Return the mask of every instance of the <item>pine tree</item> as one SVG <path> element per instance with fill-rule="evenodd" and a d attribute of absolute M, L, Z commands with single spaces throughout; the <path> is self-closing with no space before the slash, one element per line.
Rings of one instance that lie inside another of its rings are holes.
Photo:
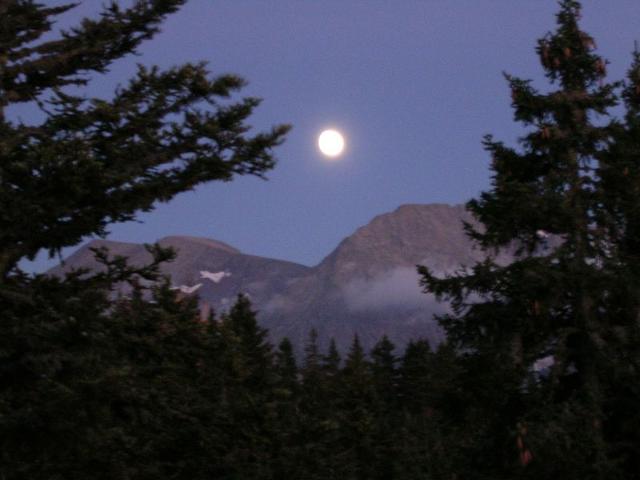
<path fill-rule="evenodd" d="M 303 366 L 301 371 L 302 377 L 302 382 L 303 398 L 310 402 L 319 402 L 322 396 L 321 391 L 324 385 L 324 379 L 322 365 L 322 358 L 318 344 L 318 335 L 316 330 L 312 329 L 309 334 L 309 338 L 304 348 L 304 353 Z"/>
<path fill-rule="evenodd" d="M 339 400 L 340 410 L 342 415 L 340 443 L 344 452 L 343 468 L 344 467 L 343 477 L 361 479 L 367 479 L 374 478 L 378 472 L 375 471 L 375 448 L 374 444 L 375 426 L 375 415 L 374 410 L 375 392 L 371 374 L 370 365 L 357 335 L 355 335 L 345 360 L 344 367 L 341 373 L 341 384 Z"/>
<path fill-rule="evenodd" d="M 96 425 L 109 426 L 109 414 L 101 412 L 102 404 L 97 396 L 105 372 L 104 355 L 103 310 L 108 303 L 105 293 L 94 290 L 78 290 L 75 279 L 64 284 L 43 278 L 33 283 L 31 295 L 33 302 L 13 303 L 4 308 L 0 328 L 0 454 L 0 476 L 8 479 L 65 476 L 69 478 L 81 478 L 87 465 L 76 459 L 85 458 L 101 463 L 94 446 L 104 441 L 110 429 L 104 428 L 105 436 L 93 438 L 91 434 Z M 42 309 L 40 302 L 46 302 L 48 309 Z"/>
<path fill-rule="evenodd" d="M 640 246 L 640 140 L 640 53 L 637 43 L 621 96 L 625 107 L 625 118 L 615 125 L 612 143 L 599 160 L 602 166 L 599 172 L 604 193 L 603 205 L 610 220 L 608 233 L 615 241 L 615 254 L 606 266 L 611 270 L 608 309 L 610 313 L 611 333 L 615 334 L 606 339 L 615 346 L 607 350 L 609 362 L 607 376 L 609 380 L 605 411 L 608 421 L 607 440 L 616 444 L 617 456 L 624 465 L 627 472 L 640 472 L 640 461 L 632 446 L 640 443 L 640 415 L 635 407 L 640 401 L 640 303 L 640 264 L 638 253 Z"/>
<path fill-rule="evenodd" d="M 151 210 L 157 202 L 166 202 L 179 193 L 211 180 L 231 180 L 234 175 L 251 174 L 261 176 L 275 164 L 271 149 L 281 142 L 288 127 L 278 126 L 268 132 L 249 135 L 246 121 L 260 101 L 249 97 L 232 104 L 226 100 L 245 83 L 234 75 L 212 77 L 203 63 L 189 63 L 166 70 L 139 65 L 137 75 L 107 98 L 88 98 L 81 93 L 93 74 L 106 73 L 113 62 L 136 51 L 140 43 L 154 36 L 165 17 L 177 10 L 186 0 L 137 0 L 125 10 L 115 1 L 107 3 L 98 20 L 84 19 L 79 26 L 62 32 L 50 39 L 44 39 L 52 30 L 56 17 L 72 9 L 76 4 L 49 7 L 31 0 L 5 0 L 0 3 L 0 201 L 3 213 L 0 223 L 0 282 L 5 282 L 7 276 L 23 257 L 33 258 L 42 249 L 56 254 L 62 247 L 77 244 L 84 236 L 105 234 L 110 223 L 132 220 L 138 212 Z M 38 123 L 26 124 L 12 118 L 11 106 L 28 103 L 38 106 L 44 119 Z"/>
<path fill-rule="evenodd" d="M 541 94 L 529 81 L 507 75 L 516 119 L 529 129 L 520 140 L 521 150 L 510 148 L 488 136 L 484 144 L 492 158 L 492 188 L 466 205 L 484 228 L 466 227 L 472 237 L 490 256 L 470 270 L 441 280 L 422 267 L 424 289 L 452 302 L 454 313 L 440 318 L 452 343 L 487 371 L 484 400 L 489 412 L 499 413 L 487 434 L 493 439 L 494 465 L 477 465 L 486 472 L 526 472 L 534 478 L 613 478 L 620 473 L 617 462 L 612 460 L 613 444 L 607 444 L 607 400 L 610 374 L 619 344 L 616 335 L 630 326 L 629 313 L 636 322 L 638 300 L 616 288 L 622 277 L 627 281 L 635 265 L 629 261 L 629 246 L 639 240 L 634 231 L 635 209 L 615 212 L 614 203 L 622 200 L 632 186 L 606 180 L 626 175 L 622 158 L 611 161 L 610 149 L 619 144 L 620 130 L 608 114 L 616 104 L 618 83 L 605 83 L 606 62 L 594 52 L 595 41 L 579 28 L 580 4 L 573 0 L 562 0 L 557 18 L 558 29 L 538 41 L 537 52 L 546 75 L 556 89 Z M 506 248 L 516 252 L 516 259 L 507 266 L 496 263 L 493 254 Z M 553 360 L 548 376 L 538 373 L 537 362 Z"/>
<path fill-rule="evenodd" d="M 430 433 L 434 426 L 432 421 L 433 407 L 429 401 L 432 393 L 430 382 L 430 369 L 431 349 L 427 340 L 416 340 L 409 342 L 402 357 L 398 371 L 398 395 L 402 418 L 399 440 L 398 464 L 402 477 L 411 478 L 424 478 L 430 475 L 430 463 L 431 451 Z"/>
<path fill-rule="evenodd" d="M 371 375 L 370 364 L 363 349 L 357 334 L 354 337 L 347 355 L 342 373 L 343 381 L 349 392 L 354 407 L 359 406 L 359 400 L 371 400 L 372 395 L 371 388 L 373 384 L 370 379 Z"/>
<path fill-rule="evenodd" d="M 251 302 L 245 295 L 239 294 L 235 303 L 229 313 L 222 316 L 222 331 L 235 341 L 233 347 L 239 359 L 236 363 L 238 376 L 246 379 L 247 383 L 257 388 L 264 383 L 272 382 L 272 347 L 268 340 L 266 330 L 258 325 L 256 317 L 257 312 L 253 310 Z"/>
<path fill-rule="evenodd" d="M 382 339 L 375 345 L 371 352 L 371 368 L 378 399 L 386 409 L 393 410 L 396 405 L 398 390 L 398 377 L 397 364 L 398 360 L 394 354 L 395 346 L 385 334 Z"/>
<path fill-rule="evenodd" d="M 328 352 L 323 359 L 323 367 L 326 376 L 330 379 L 337 379 L 340 369 L 341 357 L 339 352 L 334 337 L 330 341 Z"/>
<path fill-rule="evenodd" d="M 212 447 L 219 442 L 214 420 L 219 409 L 221 388 L 218 349 L 211 344 L 206 333 L 207 325 L 199 320 L 197 298 L 179 299 L 167 280 L 152 289 L 152 302 L 147 298 L 143 289 L 137 285 L 131 296 L 119 300 L 107 320 L 111 355 L 104 365 L 108 373 L 102 387 L 99 404 L 111 405 L 115 424 L 110 427 L 114 432 L 124 432 L 124 438 L 105 436 L 111 441 L 95 451 L 103 452 L 105 467 L 109 464 L 109 456 L 122 449 L 120 460 L 123 473 L 169 477 L 181 474 L 194 478 L 205 477 L 214 472 L 219 461 L 211 458 Z M 103 426 L 93 425 L 98 431 Z"/>
<path fill-rule="evenodd" d="M 158 280 L 158 263 L 172 259 L 171 251 L 151 246 L 152 264 L 134 268 L 122 257 L 110 258 L 106 251 L 96 251 L 97 259 L 106 265 L 103 273 L 74 272 L 63 279 L 24 275 L 16 265 L 43 250 L 53 254 L 89 235 L 105 235 L 109 224 L 129 220 L 180 193 L 210 180 L 227 181 L 242 173 L 261 176 L 275 165 L 271 149 L 281 142 L 288 127 L 282 125 L 264 133 L 248 134 L 247 120 L 259 102 L 255 97 L 232 101 L 231 96 L 245 84 L 234 75 L 211 76 L 204 63 L 189 63 L 165 70 L 140 65 L 134 77 L 103 98 L 88 98 L 83 91 L 94 74 L 106 74 L 114 61 L 136 52 L 141 42 L 153 38 L 166 16 L 177 11 L 186 0 L 133 0 L 126 9 L 118 1 L 107 2 L 98 20 L 84 19 L 79 26 L 63 32 L 53 32 L 54 20 L 74 7 L 72 3 L 52 8 L 32 0 L 0 0 L 0 297 L 2 311 L 0 357 L 0 429 L 2 439 L 1 478 L 130 478 L 169 477 L 210 478 L 227 472 L 221 462 L 230 443 L 224 436 L 224 381 L 244 394 L 237 377 L 231 383 L 221 355 L 222 333 L 215 325 L 197 323 L 196 304 L 178 299 L 166 284 L 152 295 L 142 294 L 139 279 Z M 223 332 L 233 334 L 238 373 L 258 382 L 249 395 L 240 396 L 240 409 L 250 397 L 269 398 L 270 353 L 263 332 L 251 324 L 252 310 L 241 301 L 233 313 L 239 320 Z M 40 120 L 26 124 L 14 118 L 12 107 L 30 103 L 40 110 Z M 132 296 L 115 301 L 111 293 L 116 282 L 132 282 Z"/>
<path fill-rule="evenodd" d="M 395 478 L 397 469 L 399 442 L 399 426 L 403 418 L 399 403 L 398 391 L 399 383 L 399 373 L 397 367 L 398 360 L 394 353 L 395 346 L 385 334 L 382 339 L 376 343 L 370 353 L 371 363 L 371 380 L 375 394 L 374 404 L 375 430 L 373 443 L 374 447 L 376 463 L 375 469 L 379 478 Z"/>
<path fill-rule="evenodd" d="M 299 404 L 298 433 L 299 446 L 297 463 L 300 468 L 292 478 L 296 477 L 314 479 L 330 478 L 336 475 L 336 452 L 335 443 L 340 427 L 338 413 L 335 407 L 336 398 L 335 380 L 328 378 L 328 372 L 318 345 L 318 335 L 316 330 L 312 328 L 304 348 L 303 364 L 301 370 L 301 384 Z"/>
<path fill-rule="evenodd" d="M 429 402 L 430 394 L 430 369 L 431 349 L 427 340 L 418 340 L 409 342 L 404 353 L 399 370 L 399 392 L 403 407 L 412 413 L 420 415 L 427 414 L 431 407 Z"/>
<path fill-rule="evenodd" d="M 228 463 L 228 476 L 243 478 L 270 478 L 272 439 L 275 434 L 275 422 L 277 415 L 274 391 L 277 380 L 274 374 L 272 348 L 267 339 L 267 331 L 257 325 L 256 315 L 248 298 L 243 295 L 239 295 L 235 304 L 229 312 L 222 316 L 220 328 L 221 336 L 221 356 L 223 364 L 223 406 L 225 414 L 228 451 L 225 456 Z"/>
<path fill-rule="evenodd" d="M 177 301 L 168 284 L 158 286 L 151 298 L 136 285 L 130 297 L 114 302 L 108 298 L 107 289 L 87 288 L 87 280 L 70 278 L 63 283 L 54 278 L 38 277 L 31 284 L 34 305 L 22 303 L 6 311 L 1 324 L 0 401 L 4 406 L 0 418 L 2 460 L 0 474 L 3 478 L 138 478 L 152 476 L 173 476 L 177 471 L 189 472 L 190 478 L 200 478 L 200 473 L 211 473 L 216 462 L 209 456 L 217 436 L 210 421 L 217 410 L 220 386 L 217 374 L 203 374 L 204 360 L 211 359 L 210 368 L 218 363 L 215 352 L 207 343 L 194 301 Z"/>
<path fill-rule="evenodd" d="M 274 364 L 278 385 L 288 393 L 283 393 L 283 395 L 292 396 L 298 391 L 298 369 L 293 351 L 293 346 L 288 338 L 284 338 L 279 344 L 275 355 Z"/>
<path fill-rule="evenodd" d="M 275 353 L 274 368 L 276 377 L 274 395 L 276 410 L 276 428 L 271 442 L 274 446 L 273 455 L 273 478 L 290 478 L 295 474 L 297 467 L 298 444 L 297 434 L 299 411 L 299 386 L 298 371 L 292 345 L 288 338 L 284 338 L 280 343 Z"/>

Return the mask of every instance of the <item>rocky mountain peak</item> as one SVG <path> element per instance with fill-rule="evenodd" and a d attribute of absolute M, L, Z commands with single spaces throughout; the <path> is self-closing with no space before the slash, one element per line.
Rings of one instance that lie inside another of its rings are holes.
<path fill-rule="evenodd" d="M 410 204 L 401 206 L 394 211 L 377 216 L 366 225 L 359 228 L 350 236 L 343 240 L 333 252 L 321 262 L 318 268 L 345 281 L 355 276 L 370 278 L 388 270 L 401 267 L 413 268 L 417 264 L 425 264 L 439 271 L 446 271 L 474 258 L 470 242 L 462 230 L 462 222 L 473 220 L 462 205 L 430 204 Z"/>

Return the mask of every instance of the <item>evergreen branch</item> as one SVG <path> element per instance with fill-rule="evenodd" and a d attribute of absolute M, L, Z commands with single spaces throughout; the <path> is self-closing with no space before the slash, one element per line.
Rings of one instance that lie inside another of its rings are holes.
<path fill-rule="evenodd" d="M 168 15 L 175 12 L 186 0 L 137 0 L 132 7 L 122 10 L 114 0 L 103 9 L 100 20 L 84 19 L 80 27 L 61 32 L 62 39 L 49 41 L 33 47 L 23 48 L 16 52 L 8 49 L 6 57 L 14 62 L 5 65 L 0 80 L 0 87 L 4 104 L 31 101 L 48 89 L 63 87 L 67 85 L 85 85 L 88 81 L 87 74 L 91 72 L 105 73 L 113 61 L 126 55 L 135 52 L 140 43 L 152 37 L 158 32 L 160 22 Z M 41 24 L 34 27 L 43 32 L 51 29 L 51 22 L 46 19 L 50 16 L 64 12 L 74 5 L 69 5 L 48 11 L 43 11 L 35 4 L 28 2 L 27 7 L 35 12 Z"/>
<path fill-rule="evenodd" d="M 0 224 L 12 225 L 11 234 L 0 235 L 0 245 L 21 245 L 22 255 L 34 255 L 41 247 L 53 252 L 90 234 L 104 235 L 108 223 L 132 220 L 137 211 L 150 211 L 157 201 L 167 201 L 177 194 L 209 180 L 229 180 L 236 174 L 264 175 L 275 163 L 271 150 L 281 143 L 289 127 L 280 125 L 267 132 L 246 136 L 249 127 L 244 124 L 260 101 L 252 97 L 224 106 L 217 105 L 218 98 L 227 98 L 244 83 L 236 76 L 226 76 L 210 79 L 204 64 L 186 65 L 163 72 L 140 67 L 137 75 L 126 88 L 120 88 L 112 101 L 94 99 L 90 101 L 58 91 L 50 103 L 53 113 L 38 127 L 19 125 L 13 130 L 14 136 L 4 144 L 5 153 L 0 170 L 0 197 L 8 207 L 0 218 Z M 15 192 L 34 193 L 28 202 Z"/>

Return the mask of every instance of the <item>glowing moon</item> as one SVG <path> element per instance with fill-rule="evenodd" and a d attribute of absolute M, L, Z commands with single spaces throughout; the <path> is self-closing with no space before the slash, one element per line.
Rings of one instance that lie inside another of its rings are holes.
<path fill-rule="evenodd" d="M 318 147 L 323 154 L 329 157 L 336 157 L 342 153 L 344 149 L 345 143 L 344 139 L 340 132 L 330 129 L 322 132 L 318 138 Z"/>

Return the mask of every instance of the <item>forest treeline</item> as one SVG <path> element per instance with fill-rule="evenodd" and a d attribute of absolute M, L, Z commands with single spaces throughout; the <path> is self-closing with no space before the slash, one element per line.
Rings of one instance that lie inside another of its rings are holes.
<path fill-rule="evenodd" d="M 490 433 L 485 429 L 492 388 L 482 382 L 466 381 L 462 361 L 445 344 L 433 351 L 425 340 L 416 340 L 401 353 L 384 337 L 371 352 L 364 352 L 356 338 L 343 359 L 333 345 L 326 351 L 320 351 L 312 331 L 300 359 L 295 358 L 292 345 L 286 338 L 273 348 L 264 329 L 259 327 L 248 299 L 242 296 L 228 313 L 204 321 L 199 318 L 197 303 L 194 298 L 179 299 L 167 284 L 154 288 L 153 299 L 147 299 L 141 287 L 115 303 L 100 289 L 86 289 L 55 279 L 42 280 L 35 298 L 52 306 L 43 312 L 40 302 L 4 313 L 1 332 L 0 404 L 5 415 L 0 418 L 0 472 L 4 478 L 171 478 L 206 479 L 451 478 L 477 455 L 492 456 L 494 447 L 508 450 L 518 465 L 516 437 L 508 445 L 480 447 L 479 437 Z"/>
<path fill-rule="evenodd" d="M 31 283 L 30 302 L 15 302 L 16 308 L 5 309 L 0 324 L 0 470 L 1 478 L 128 479 L 162 478 L 207 479 L 385 479 L 552 478 L 560 472 L 568 478 L 594 478 L 593 449 L 610 463 L 608 472 L 619 472 L 614 478 L 637 478 L 634 456 L 627 454 L 637 446 L 635 385 L 623 385 L 612 376 L 609 388 L 629 388 L 615 393 L 616 415 L 626 417 L 597 445 L 583 435 L 584 423 L 593 421 L 588 411 L 564 410 L 554 415 L 545 393 L 553 386 L 549 363 L 529 372 L 528 378 L 515 378 L 512 364 L 499 365 L 489 355 L 463 354 L 445 342 L 435 347 L 418 338 L 399 351 L 385 336 L 367 353 L 355 335 L 348 351 L 341 355 L 332 341 L 324 352 L 313 329 L 298 356 L 288 338 L 272 346 L 267 331 L 259 326 L 249 300 L 242 295 L 228 312 L 202 320 L 196 297 L 182 297 L 165 281 L 149 288 L 134 280 L 131 295 L 114 300 L 105 274 L 88 286 L 85 279 L 42 277 Z M 508 420 L 524 411 L 530 416 L 513 425 Z M 556 398 L 557 407 L 567 398 Z"/>

